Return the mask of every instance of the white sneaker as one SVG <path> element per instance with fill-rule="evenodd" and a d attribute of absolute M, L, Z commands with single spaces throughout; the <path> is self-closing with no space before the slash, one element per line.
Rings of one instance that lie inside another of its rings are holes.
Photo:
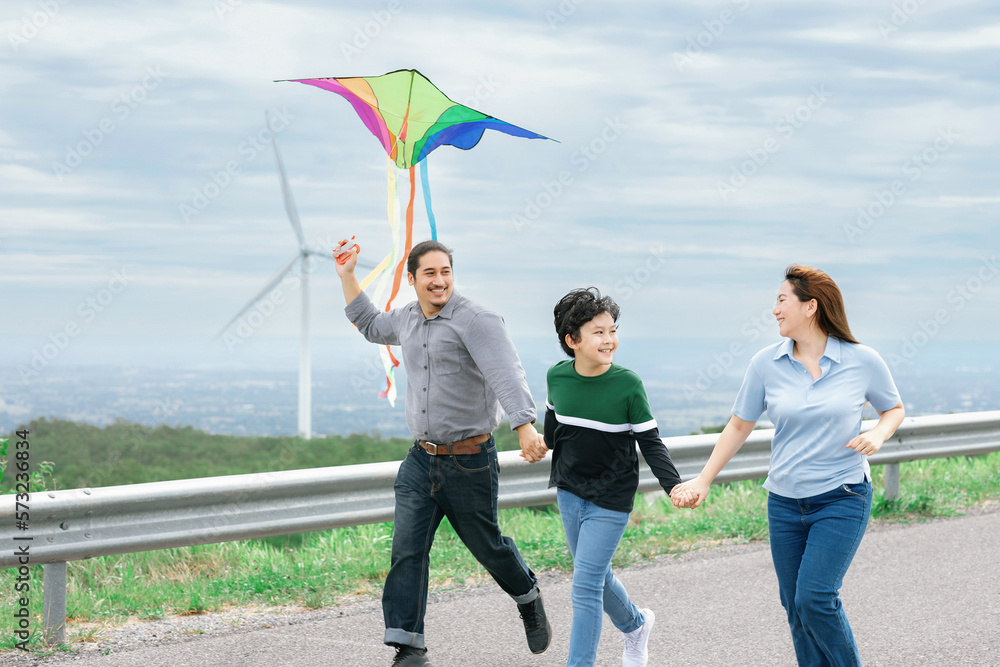
<path fill-rule="evenodd" d="M 655 621 L 655 615 L 651 609 L 639 609 L 645 619 L 644 625 L 630 633 L 623 633 L 622 640 L 624 645 L 622 657 L 623 667 L 645 667 L 648 660 L 648 651 L 647 646 L 649 635 Z"/>

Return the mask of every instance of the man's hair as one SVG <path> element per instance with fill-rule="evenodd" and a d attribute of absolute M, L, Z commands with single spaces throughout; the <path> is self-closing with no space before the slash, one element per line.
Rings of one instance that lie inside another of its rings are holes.
<path fill-rule="evenodd" d="M 563 297 L 556 305 L 554 309 L 554 323 L 561 347 L 568 356 L 575 358 L 574 350 L 565 342 L 568 334 L 575 341 L 579 340 L 581 327 L 602 313 L 608 312 L 616 323 L 620 313 L 620 308 L 610 296 L 602 296 L 596 287 L 591 286 L 586 289 L 582 288 L 573 290 Z"/>
<path fill-rule="evenodd" d="M 448 256 L 449 262 L 449 266 L 453 267 L 453 260 L 452 251 L 441 243 L 432 240 L 428 240 L 419 243 L 411 248 L 407 261 L 407 273 L 415 275 L 419 268 L 419 262 L 421 257 L 429 252 L 436 251 L 444 252 Z"/>

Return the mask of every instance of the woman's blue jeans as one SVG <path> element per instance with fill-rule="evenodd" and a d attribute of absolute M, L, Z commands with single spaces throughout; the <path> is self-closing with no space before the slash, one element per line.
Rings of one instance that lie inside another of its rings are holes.
<path fill-rule="evenodd" d="M 863 537 L 870 515 L 872 499 L 872 484 L 865 481 L 858 484 L 845 484 L 833 490 L 813 497 L 793 499 L 769 493 L 768 512 L 771 553 L 778 580 L 781 601 L 786 611 L 799 667 L 860 666 L 861 662 L 857 647 L 839 597 L 844 577 Z"/>
<path fill-rule="evenodd" d="M 526 565 L 512 539 L 501 534 L 498 524 L 497 502 L 499 468 L 495 443 L 492 436 L 477 454 L 433 456 L 415 444 L 399 467 L 394 485 L 395 501 L 391 566 L 385 582 L 382 601 L 385 626 L 384 642 L 424 648 L 424 620 L 428 593 L 429 555 L 436 531 L 445 515 L 467 548 L 507 594 L 520 604 L 534 600 L 538 596 L 536 576 Z"/>
<path fill-rule="evenodd" d="M 605 509 L 560 488 L 557 493 L 558 502 L 568 545 L 574 560 L 572 595 L 573 616 L 567 667 L 593 667 L 595 660 L 603 623 L 602 609 L 606 612 L 616 627 L 626 633 L 634 631 L 643 625 L 646 619 L 631 601 L 626 590 L 612 572 L 611 562 L 626 528 L 629 518 L 629 513 Z"/>

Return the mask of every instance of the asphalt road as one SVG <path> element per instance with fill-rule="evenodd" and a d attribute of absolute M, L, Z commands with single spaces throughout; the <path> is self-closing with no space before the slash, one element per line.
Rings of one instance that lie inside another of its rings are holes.
<path fill-rule="evenodd" d="M 909 525 L 870 527 L 841 591 L 866 666 L 1000 666 L 1000 507 L 995 506 L 961 517 Z M 766 544 L 707 549 L 623 570 L 619 574 L 637 605 L 653 608 L 658 618 L 650 638 L 651 665 L 723 666 L 796 664 Z M 245 614 L 221 620 L 206 617 L 142 624 L 106 633 L 107 640 L 81 647 L 79 654 L 39 657 L 0 655 L 0 664 L 12 667 L 86 667 L 231 666 L 250 667 L 389 666 L 393 652 L 382 644 L 382 614 L 376 601 L 366 600 L 337 609 L 270 615 Z M 542 577 L 543 594 L 556 636 L 547 652 L 537 657 L 528 652 L 514 604 L 492 583 L 473 589 L 434 596 L 428 608 L 426 635 L 434 667 L 550 667 L 564 665 L 571 617 L 570 579 L 564 574 Z M 606 618 L 597 665 L 620 665 L 619 634 Z"/>

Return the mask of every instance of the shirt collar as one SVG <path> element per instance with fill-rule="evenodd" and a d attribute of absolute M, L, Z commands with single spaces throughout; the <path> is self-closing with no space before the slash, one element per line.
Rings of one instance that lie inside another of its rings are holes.
<path fill-rule="evenodd" d="M 823 355 L 835 363 L 840 363 L 841 359 L 842 344 L 841 340 L 831 336 L 828 336 L 827 344 Z"/>
<path fill-rule="evenodd" d="M 459 295 L 456 291 L 452 290 L 452 293 L 448 301 L 434 317 L 438 317 L 446 319 L 452 319 L 456 302 L 460 299 Z"/>
<path fill-rule="evenodd" d="M 786 356 L 793 360 L 793 349 L 794 341 L 789 338 L 785 338 L 778 346 L 774 356 L 774 360 L 777 360 L 784 356 Z"/>
<path fill-rule="evenodd" d="M 842 341 L 829 335 L 822 357 L 826 357 L 835 363 L 840 363 L 841 359 Z M 785 338 L 778 346 L 773 359 L 777 360 L 786 355 L 790 359 L 794 359 L 793 354 L 794 341 L 789 338 Z"/>

